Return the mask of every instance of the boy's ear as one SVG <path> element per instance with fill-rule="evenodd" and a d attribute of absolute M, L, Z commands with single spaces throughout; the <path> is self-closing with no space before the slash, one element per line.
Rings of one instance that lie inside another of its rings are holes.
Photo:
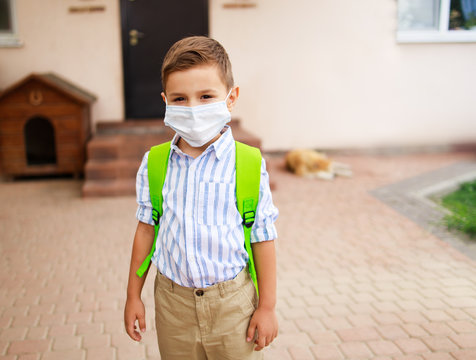
<path fill-rule="evenodd" d="M 166 99 L 165 94 L 164 92 L 161 92 L 161 95 L 164 102 L 166 103 Z"/>
<path fill-rule="evenodd" d="M 239 96 L 239 86 L 235 86 L 232 90 L 228 99 L 227 104 L 228 110 L 231 112 Z"/>

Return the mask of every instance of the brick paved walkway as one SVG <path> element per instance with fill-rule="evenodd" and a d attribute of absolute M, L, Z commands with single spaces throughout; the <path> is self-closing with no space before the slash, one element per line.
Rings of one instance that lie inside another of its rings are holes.
<path fill-rule="evenodd" d="M 371 190 L 470 158 L 462 153 L 388 157 L 358 156 L 338 157 L 353 166 L 355 177 L 328 182 L 296 178 L 281 169 L 281 160 L 270 160 L 271 175 L 277 186 L 273 196 L 281 212 L 278 224 L 278 314 L 280 321 L 280 335 L 266 353 L 266 359 L 380 359 L 411 360 L 476 359 L 476 263 L 455 250 L 369 194 Z M 0 183 L 0 359 L 33 360 L 115 359 L 119 360 L 158 359 L 153 323 L 152 275 L 147 281 L 144 297 L 147 308 L 148 331 L 142 344 L 134 344 L 124 333 L 122 319 L 130 250 L 135 226 L 135 203 L 133 198 L 80 199 L 80 183 L 72 180 Z"/>

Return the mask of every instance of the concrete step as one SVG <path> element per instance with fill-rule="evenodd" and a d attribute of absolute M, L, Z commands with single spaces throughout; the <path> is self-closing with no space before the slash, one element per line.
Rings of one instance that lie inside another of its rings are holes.
<path fill-rule="evenodd" d="M 104 196 L 133 195 L 135 191 L 135 177 L 143 156 L 152 146 L 171 140 L 174 134 L 172 130 L 164 126 L 162 121 L 139 121 L 133 122 L 99 123 L 97 132 L 87 145 L 87 156 L 88 160 L 85 166 L 85 183 L 83 187 L 83 196 Z M 261 147 L 261 140 L 242 129 L 238 119 L 233 119 L 230 124 L 235 139 L 255 147 Z"/>
<path fill-rule="evenodd" d="M 143 154 L 153 146 L 172 139 L 173 134 L 163 133 L 158 134 L 146 134 L 142 135 L 138 134 L 99 135 L 95 135 L 92 140 L 88 143 L 87 150 L 87 157 L 91 160 L 99 160 L 132 159 L 142 158 Z"/>
<path fill-rule="evenodd" d="M 141 158 L 137 159 L 125 159 L 103 160 L 92 160 L 88 161 L 85 167 L 85 177 L 86 181 L 90 180 L 109 179 L 118 179 L 135 178 L 136 174 L 141 162 Z"/>
<path fill-rule="evenodd" d="M 135 179 L 133 178 L 131 179 L 105 179 L 87 180 L 83 186 L 82 191 L 83 197 L 93 197 L 116 196 L 131 196 L 135 195 Z"/>

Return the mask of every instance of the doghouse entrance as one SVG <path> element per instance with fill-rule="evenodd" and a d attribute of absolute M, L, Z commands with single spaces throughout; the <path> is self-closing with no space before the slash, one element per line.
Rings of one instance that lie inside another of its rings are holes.
<path fill-rule="evenodd" d="M 30 165 L 39 165 L 56 164 L 57 160 L 56 158 L 55 139 L 54 129 L 51 123 L 48 119 L 41 117 L 35 117 L 28 120 L 24 128 L 24 134 L 27 164 Z"/>

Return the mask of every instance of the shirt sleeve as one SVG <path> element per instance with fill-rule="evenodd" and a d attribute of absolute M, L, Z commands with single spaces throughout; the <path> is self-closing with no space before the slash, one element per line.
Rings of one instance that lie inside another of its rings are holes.
<path fill-rule="evenodd" d="M 274 224 L 279 214 L 279 210 L 273 205 L 272 196 L 269 184 L 269 176 L 266 170 L 266 165 L 264 157 L 261 164 L 261 172 L 260 183 L 259 200 L 254 222 L 251 233 L 251 243 L 273 240 L 277 238 L 277 232 Z"/>
<path fill-rule="evenodd" d="M 154 222 L 152 218 L 152 204 L 150 198 L 149 186 L 148 177 L 148 156 L 149 152 L 146 152 L 143 158 L 136 177 L 136 198 L 138 205 L 136 217 L 139 221 L 150 225 L 154 225 Z"/>

